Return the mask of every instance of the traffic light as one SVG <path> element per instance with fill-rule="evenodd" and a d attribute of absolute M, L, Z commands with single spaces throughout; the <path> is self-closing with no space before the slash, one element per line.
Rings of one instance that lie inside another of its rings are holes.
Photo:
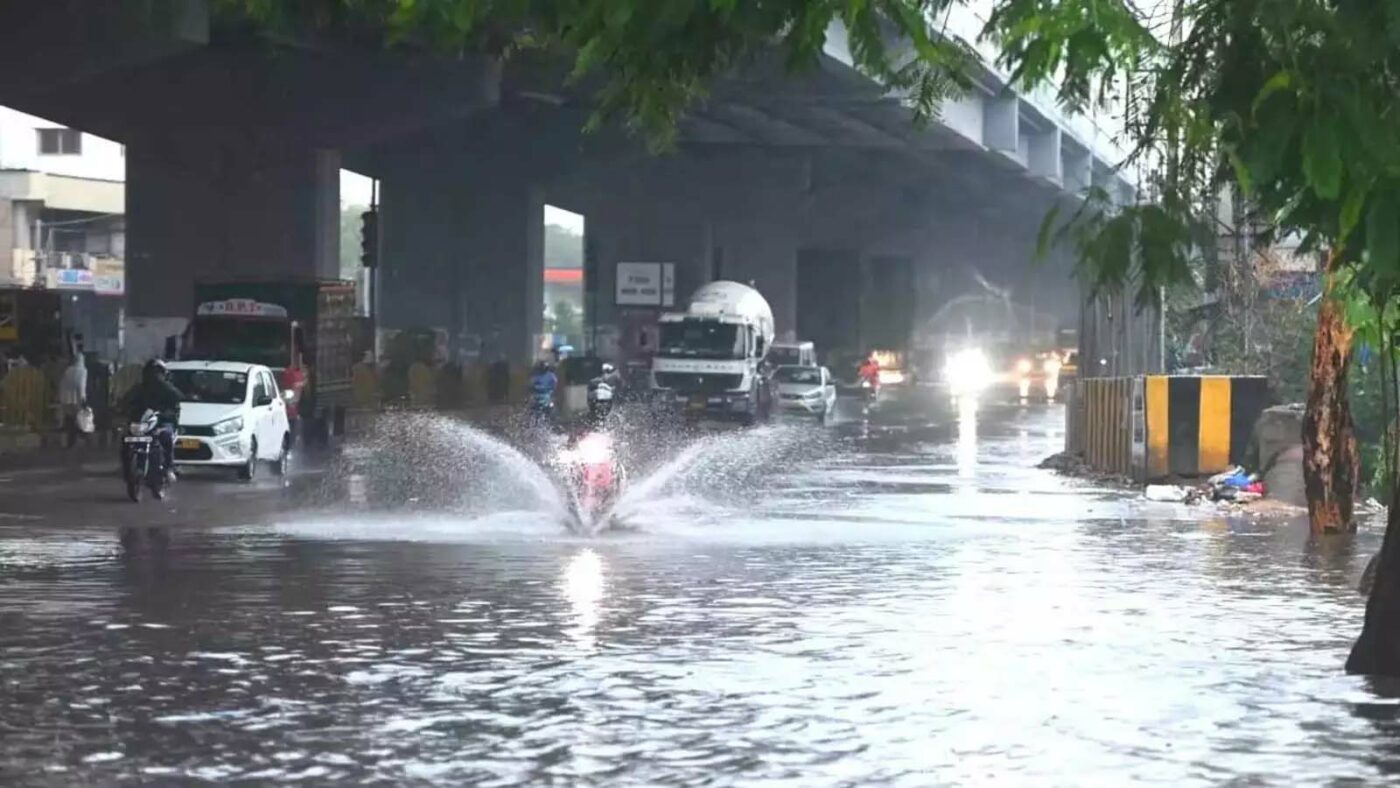
<path fill-rule="evenodd" d="M 361 232 L 362 246 L 362 253 L 361 257 L 362 265 L 366 268 L 373 268 L 377 266 L 379 246 L 378 219 L 377 210 L 372 209 L 362 213 L 362 228 Z"/>

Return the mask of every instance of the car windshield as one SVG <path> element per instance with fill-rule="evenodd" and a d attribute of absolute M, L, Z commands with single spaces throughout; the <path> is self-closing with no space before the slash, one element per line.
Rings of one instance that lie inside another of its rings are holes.
<path fill-rule="evenodd" d="M 808 384 L 817 385 L 821 383 L 821 377 L 820 370 L 812 367 L 792 366 L 783 366 L 776 369 L 775 378 L 781 383 Z"/>
<path fill-rule="evenodd" d="M 740 326 L 712 321 L 687 319 L 679 322 L 663 323 L 660 327 L 660 351 L 661 355 L 719 359 L 736 359 L 745 357 L 744 332 L 740 330 Z"/>
<path fill-rule="evenodd" d="M 185 401 L 191 402 L 225 404 L 240 404 L 245 403 L 248 377 L 244 373 L 225 371 L 175 369 L 170 371 L 170 382 L 183 393 Z"/>
<path fill-rule="evenodd" d="M 230 361 L 264 365 L 275 369 L 289 367 L 291 346 L 288 324 L 281 321 L 223 318 L 196 319 L 193 329 L 193 347 L 185 357 L 197 360 Z"/>

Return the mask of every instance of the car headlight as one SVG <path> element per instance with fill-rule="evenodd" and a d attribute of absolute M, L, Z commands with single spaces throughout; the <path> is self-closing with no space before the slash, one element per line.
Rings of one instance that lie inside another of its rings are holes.
<path fill-rule="evenodd" d="M 1017 361 L 1016 368 L 1019 375 L 1027 375 L 1031 373 L 1033 369 L 1033 363 L 1028 359 L 1021 359 Z"/>
<path fill-rule="evenodd" d="M 237 433 L 241 431 L 244 425 L 243 417 L 240 416 L 225 420 L 214 425 L 212 429 L 215 436 L 222 436 Z"/>
<path fill-rule="evenodd" d="M 1045 360 L 1043 367 L 1044 372 L 1049 375 L 1057 375 L 1062 368 L 1062 362 L 1056 358 L 1052 357 Z"/>
<path fill-rule="evenodd" d="M 813 390 L 807 392 L 802 395 L 806 399 L 817 399 L 821 398 L 822 394 L 822 390 Z"/>

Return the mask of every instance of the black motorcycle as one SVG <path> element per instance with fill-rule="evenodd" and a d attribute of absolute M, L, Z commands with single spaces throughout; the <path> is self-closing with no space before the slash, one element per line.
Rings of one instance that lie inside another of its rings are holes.
<path fill-rule="evenodd" d="M 139 420 L 129 424 L 123 439 L 122 468 L 128 496 L 134 502 L 140 502 L 143 488 L 149 488 L 158 501 L 164 497 L 166 478 L 161 446 L 158 435 L 160 427 L 157 413 L 147 410 Z"/>

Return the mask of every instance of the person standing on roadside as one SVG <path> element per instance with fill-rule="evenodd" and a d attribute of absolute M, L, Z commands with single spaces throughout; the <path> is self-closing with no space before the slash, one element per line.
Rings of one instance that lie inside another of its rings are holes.
<path fill-rule="evenodd" d="M 88 376 L 84 357 L 80 350 L 74 353 L 70 363 L 64 370 L 61 376 L 59 386 L 59 400 L 63 415 L 63 425 L 66 435 L 66 444 L 69 449 L 75 448 L 78 437 L 82 437 L 86 444 L 89 435 L 79 426 L 79 415 L 87 405 Z"/>

